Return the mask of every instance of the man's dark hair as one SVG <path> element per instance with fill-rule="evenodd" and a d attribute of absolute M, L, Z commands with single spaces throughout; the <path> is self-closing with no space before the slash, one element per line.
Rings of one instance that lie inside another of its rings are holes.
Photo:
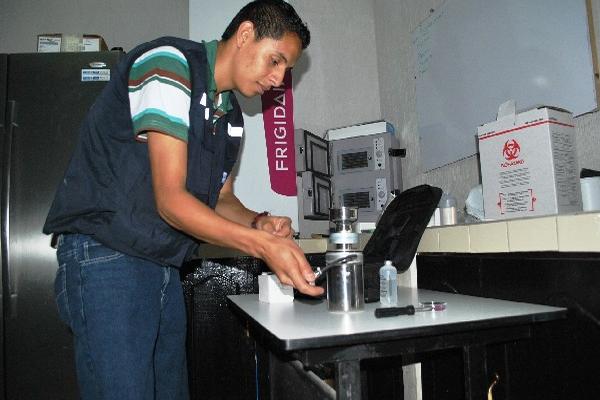
<path fill-rule="evenodd" d="M 278 40 L 282 38 L 286 32 L 294 33 L 298 36 L 304 49 L 310 44 L 310 33 L 306 25 L 300 18 L 294 9 L 291 5 L 282 0 L 256 0 L 243 7 L 233 19 L 228 26 L 222 36 L 222 40 L 227 40 L 233 36 L 242 22 L 249 21 L 253 23 L 255 30 L 256 41 L 266 37 Z"/>

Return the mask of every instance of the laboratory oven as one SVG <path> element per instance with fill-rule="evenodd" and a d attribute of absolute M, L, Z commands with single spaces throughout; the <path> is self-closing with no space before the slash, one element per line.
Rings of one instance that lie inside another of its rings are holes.
<path fill-rule="evenodd" d="M 344 207 L 359 207 L 359 223 L 376 223 L 387 202 L 391 192 L 402 189 L 401 168 L 400 160 L 405 154 L 405 150 L 400 148 L 399 140 L 390 131 L 329 141 L 329 146 L 332 192 L 332 203 L 334 208 Z"/>

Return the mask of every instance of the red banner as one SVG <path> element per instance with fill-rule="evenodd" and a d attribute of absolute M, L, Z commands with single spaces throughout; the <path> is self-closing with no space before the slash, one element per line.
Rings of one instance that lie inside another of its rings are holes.
<path fill-rule="evenodd" d="M 286 196 L 297 196 L 296 179 L 293 111 L 292 72 L 288 70 L 285 75 L 282 86 L 270 90 L 262 94 L 262 108 L 266 142 L 268 163 L 271 187 L 274 192 Z"/>

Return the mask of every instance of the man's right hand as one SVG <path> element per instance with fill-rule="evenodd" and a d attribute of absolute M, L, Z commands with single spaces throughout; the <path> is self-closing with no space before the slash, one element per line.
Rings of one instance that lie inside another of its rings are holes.
<path fill-rule="evenodd" d="M 324 289 L 320 287 L 311 284 L 315 278 L 314 273 L 303 252 L 297 244 L 291 238 L 283 238 L 264 232 L 260 232 L 261 235 L 266 235 L 261 251 L 260 257 L 277 276 L 281 283 L 292 286 L 302 293 L 312 296 L 318 296 L 324 293 Z"/>

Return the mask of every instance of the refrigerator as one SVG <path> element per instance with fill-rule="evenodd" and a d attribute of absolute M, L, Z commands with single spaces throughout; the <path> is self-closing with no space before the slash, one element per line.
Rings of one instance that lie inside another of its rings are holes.
<path fill-rule="evenodd" d="M 53 291 L 55 273 L 58 267 L 54 250 L 50 245 L 51 237 L 42 233 L 42 228 L 56 189 L 65 170 L 78 137 L 78 129 L 85 114 L 110 77 L 111 70 L 121 56 L 122 52 L 83 52 L 75 53 L 0 54 L 0 141 L 2 160 L 0 173 L 1 185 L 1 294 L 2 302 L 0 324 L 1 351 L 0 400 L 28 399 L 79 399 L 75 374 L 72 336 L 67 326 L 59 319 Z"/>

